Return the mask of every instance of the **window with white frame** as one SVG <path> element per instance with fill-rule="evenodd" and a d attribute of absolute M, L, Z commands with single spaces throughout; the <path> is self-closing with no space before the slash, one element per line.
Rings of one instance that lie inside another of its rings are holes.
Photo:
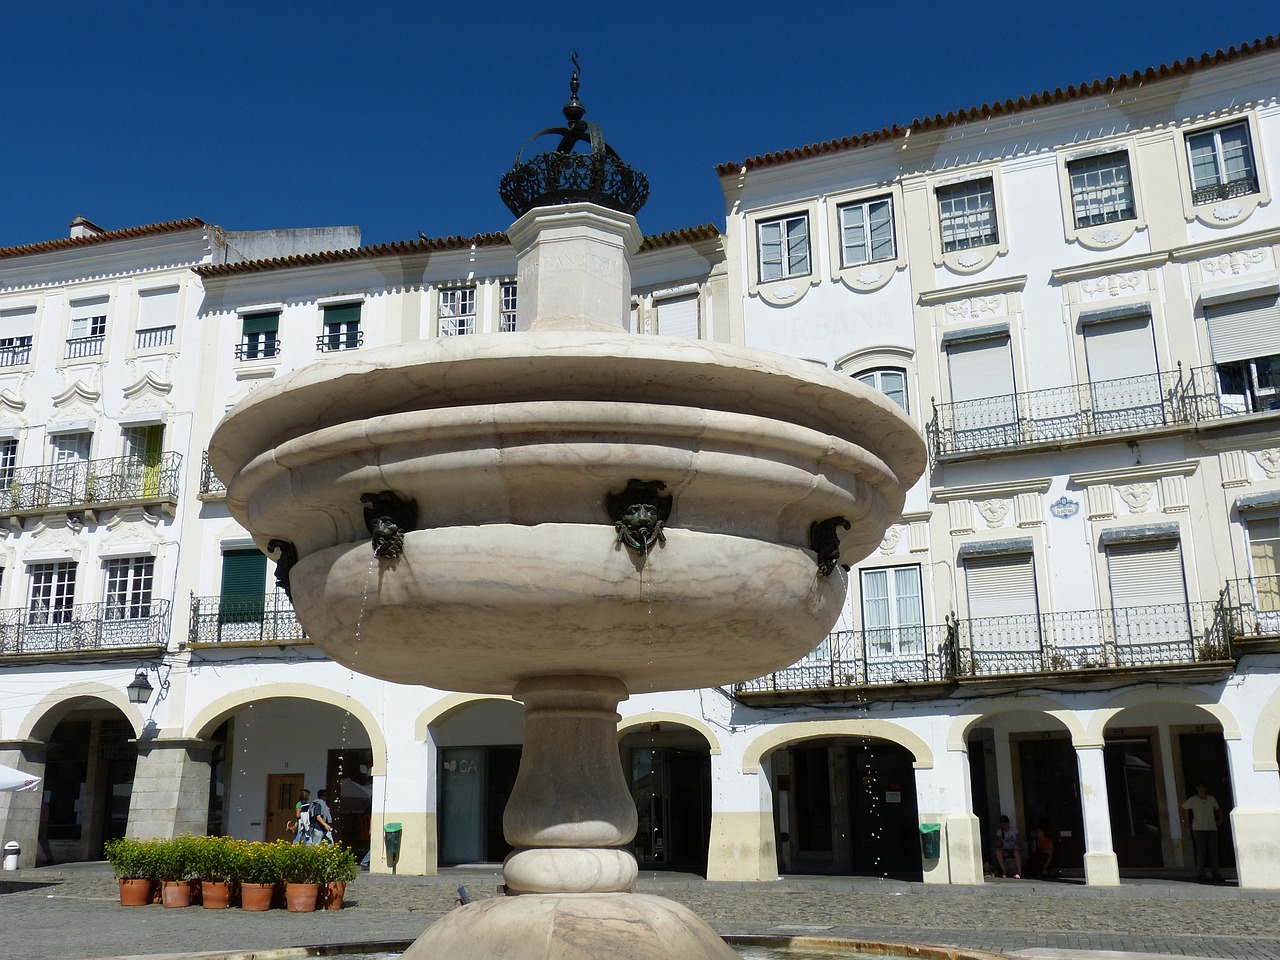
<path fill-rule="evenodd" d="M 1186 140 L 1192 191 L 1192 201 L 1195 206 L 1259 192 L 1259 186 L 1248 122 L 1240 121 L 1187 135 Z"/>
<path fill-rule="evenodd" d="M 44 625 L 68 623 L 73 620 L 76 564 L 70 560 L 29 565 L 30 587 L 28 610 L 28 623 L 32 625 Z"/>
<path fill-rule="evenodd" d="M 1136 211 L 1128 153 L 1123 150 L 1071 160 L 1067 163 L 1075 225 L 1079 228 L 1136 219 Z"/>
<path fill-rule="evenodd" d="M 896 249 L 892 197 L 886 196 L 841 205 L 838 209 L 841 238 L 841 265 L 847 267 L 896 258 Z"/>
<path fill-rule="evenodd" d="M 1256 612 L 1258 632 L 1268 634 L 1280 633 L 1280 516 L 1272 515 L 1249 516 L 1246 523 L 1246 530 L 1249 549 L 1249 583 L 1252 601 Z"/>
<path fill-rule="evenodd" d="M 151 616 L 154 569 L 154 559 L 151 555 L 107 560 L 105 564 L 105 619 L 110 620 L 143 619 Z"/>
<path fill-rule="evenodd" d="M 0 486 L 5 492 L 14 483 L 16 471 L 18 440 L 14 438 L 0 438 Z"/>
<path fill-rule="evenodd" d="M 236 349 L 236 360 L 253 360 L 275 358 L 278 354 L 280 345 L 278 336 L 280 315 L 277 311 L 244 315 L 242 319 L 242 338 Z"/>
<path fill-rule="evenodd" d="M 867 660 L 892 660 L 918 658 L 924 651 L 924 626 L 920 566 L 906 566 L 861 570 L 862 618 Z"/>
<path fill-rule="evenodd" d="M 71 319 L 66 356 L 70 359 L 101 355 L 105 348 L 105 341 L 108 300 L 107 296 L 102 296 L 71 303 Z"/>
<path fill-rule="evenodd" d="M 1280 297 L 1273 293 L 1264 296 L 1204 306 L 1218 387 L 1221 415 L 1238 415 L 1280 409 Z"/>
<path fill-rule="evenodd" d="M 854 379 L 886 395 L 905 411 L 909 410 L 906 380 L 906 370 L 899 368 L 875 368 L 854 375 Z"/>
<path fill-rule="evenodd" d="M 11 366 L 27 364 L 31 361 L 31 355 L 36 316 L 36 307 L 26 307 L 0 310 L 0 366 Z"/>
<path fill-rule="evenodd" d="M 439 336 L 452 336 L 473 334 L 475 330 L 476 291 L 473 286 L 440 290 L 440 313 Z"/>
<path fill-rule="evenodd" d="M 143 349 L 171 345 L 175 339 L 179 293 L 179 287 L 172 287 L 139 291 L 139 309 L 136 336 L 136 348 Z"/>
<path fill-rule="evenodd" d="M 759 256 L 759 280 L 763 282 L 810 274 L 811 268 L 808 214 L 790 216 L 760 221 L 757 225 Z"/>
<path fill-rule="evenodd" d="M 501 298 L 499 332 L 515 332 L 516 328 L 517 294 L 517 285 L 513 282 L 501 283 L 500 292 L 500 300 Z"/>
<path fill-rule="evenodd" d="M 89 432 L 54 433 L 49 437 L 52 465 L 48 472 L 48 490 L 44 492 L 49 504 L 58 505 L 77 503 L 83 500 L 88 473 L 93 434 Z"/>
<path fill-rule="evenodd" d="M 323 332 L 319 339 L 317 346 L 323 352 L 357 349 L 362 344 L 361 321 L 361 305 L 357 302 L 323 307 Z"/>
<path fill-rule="evenodd" d="M 936 187 L 943 251 L 947 253 L 996 244 L 999 240 L 993 180 L 989 177 Z"/>

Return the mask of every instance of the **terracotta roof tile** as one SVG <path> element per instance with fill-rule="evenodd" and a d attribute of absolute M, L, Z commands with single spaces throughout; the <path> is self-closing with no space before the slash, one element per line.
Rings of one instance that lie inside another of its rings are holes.
<path fill-rule="evenodd" d="M 720 236 L 720 231 L 712 224 L 708 223 L 699 226 L 670 231 L 655 235 L 644 237 L 638 252 L 642 252 L 706 240 L 713 239 Z"/>
<path fill-rule="evenodd" d="M 959 111 L 912 121 L 908 128 L 897 125 L 857 135 L 749 158 L 743 161 L 722 163 L 715 168 L 720 177 L 740 175 L 744 171 L 871 145 L 879 142 L 904 138 L 909 133 L 924 132 L 1077 99 L 1106 94 L 1266 53 L 1280 49 L 1280 38 L 1269 36 L 1264 39 L 1193 58 L 1105 79 L 1029 95 Z"/>
<path fill-rule="evenodd" d="M 40 242 L 33 244 L 0 248 L 0 259 L 16 257 L 70 249 L 109 242 L 176 232 L 204 227 L 208 225 L 198 217 L 126 228 L 78 237 L 70 237 Z"/>

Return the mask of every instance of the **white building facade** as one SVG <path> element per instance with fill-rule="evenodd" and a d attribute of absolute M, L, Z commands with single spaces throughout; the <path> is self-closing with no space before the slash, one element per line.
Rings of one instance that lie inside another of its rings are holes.
<path fill-rule="evenodd" d="M 648 238 L 633 261 L 632 332 L 747 344 L 825 363 L 896 399 L 927 434 L 932 464 L 878 550 L 848 571 L 848 607 L 834 633 L 800 663 L 733 687 L 636 696 L 620 705 L 619 746 L 641 819 L 634 850 L 643 867 L 686 866 L 723 880 L 770 880 L 781 872 L 892 875 L 943 883 L 979 883 L 1000 813 L 1056 839 L 1058 864 L 1104 886 L 1141 871 L 1191 869 L 1191 851 L 1179 804 L 1201 779 L 1229 813 L 1221 851 L 1246 888 L 1280 888 L 1280 439 L 1280 217 L 1270 194 L 1280 183 L 1280 50 L 1270 41 L 1201 61 L 721 167 L 727 223 Z M 96 858 L 107 837 L 213 831 L 254 839 L 281 838 L 301 787 L 330 789 L 341 836 L 385 870 L 384 825 L 403 825 L 399 873 L 432 873 L 442 864 L 502 859 L 501 811 L 521 753 L 518 704 L 375 681 L 330 661 L 306 639 L 267 559 L 230 515 L 201 455 L 225 410 L 270 378 L 333 355 L 438 336 L 499 336 L 515 327 L 515 255 L 503 234 L 362 247 L 350 230 L 233 235 L 195 220 L 110 233 L 80 224 L 77 237 L 0 251 L 0 602 L 0 761 L 44 776 L 43 793 L 0 795 L 4 839 L 22 843 L 22 862 Z M 138 705 L 125 692 L 139 672 L 153 691 Z"/>

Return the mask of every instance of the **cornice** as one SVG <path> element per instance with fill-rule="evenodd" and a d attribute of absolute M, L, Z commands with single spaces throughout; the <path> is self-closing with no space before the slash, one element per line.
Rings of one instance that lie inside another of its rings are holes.
<path fill-rule="evenodd" d="M 1244 247 L 1265 245 L 1280 242 L 1280 227 L 1247 234 L 1238 234 L 1211 241 L 1174 248 L 1170 255 L 1174 260 L 1192 260 L 1240 249 Z"/>
<path fill-rule="evenodd" d="M 934 501 L 943 502 L 980 497 L 988 498 L 993 495 L 1002 494 L 1007 496 L 1022 493 L 1046 493 L 1052 484 L 1052 478 L 1036 478 L 1036 479 L 953 486 L 934 491 L 931 496 Z"/>
<path fill-rule="evenodd" d="M 922 305 L 933 305 L 957 299 L 1001 293 L 1019 291 L 1025 288 L 1028 277 L 1024 274 L 933 290 L 920 293 L 917 301 Z"/>
<path fill-rule="evenodd" d="M 1142 270 L 1165 263 L 1170 259 L 1170 252 L 1158 252 L 1090 262 L 1083 264 L 1051 270 L 1051 277 L 1058 282 L 1066 282 L 1104 274 L 1125 271 Z"/>
<path fill-rule="evenodd" d="M 1199 465 L 1199 461 L 1189 460 L 1149 465 L 1134 465 L 1095 471 L 1088 471 L 1069 475 L 1069 482 L 1082 487 L 1097 484 L 1156 479 L 1169 476 L 1189 476 L 1195 473 Z"/>

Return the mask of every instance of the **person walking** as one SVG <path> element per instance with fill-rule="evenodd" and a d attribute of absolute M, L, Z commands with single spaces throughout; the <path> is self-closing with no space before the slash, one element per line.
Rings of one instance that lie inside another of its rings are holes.
<path fill-rule="evenodd" d="M 310 814 L 312 802 L 310 790 L 303 788 L 300 793 L 299 798 L 295 805 L 295 818 L 286 825 L 287 829 L 293 831 L 292 843 L 310 843 L 311 827 Z"/>
<path fill-rule="evenodd" d="M 1190 829 L 1194 847 L 1198 882 L 1204 882 L 1211 879 L 1207 871 L 1211 871 L 1213 882 L 1224 882 L 1219 867 L 1218 851 L 1219 839 L 1218 832 L 1222 819 L 1221 807 L 1215 797 L 1209 794 L 1205 782 L 1196 782 L 1194 794 L 1182 803 L 1183 821 Z"/>
<path fill-rule="evenodd" d="M 997 875 L 1003 877 L 1009 877 L 1007 860 L 1011 856 L 1014 862 L 1015 871 L 1012 875 L 1014 879 L 1021 879 L 1022 868 L 1019 831 L 1011 825 L 1008 815 L 1003 815 L 1000 819 L 998 829 L 995 834 L 994 855 L 995 867 Z"/>
<path fill-rule="evenodd" d="M 311 806 L 311 844 L 334 843 L 331 814 L 327 801 L 327 789 L 319 789 L 316 794 L 316 799 Z"/>

